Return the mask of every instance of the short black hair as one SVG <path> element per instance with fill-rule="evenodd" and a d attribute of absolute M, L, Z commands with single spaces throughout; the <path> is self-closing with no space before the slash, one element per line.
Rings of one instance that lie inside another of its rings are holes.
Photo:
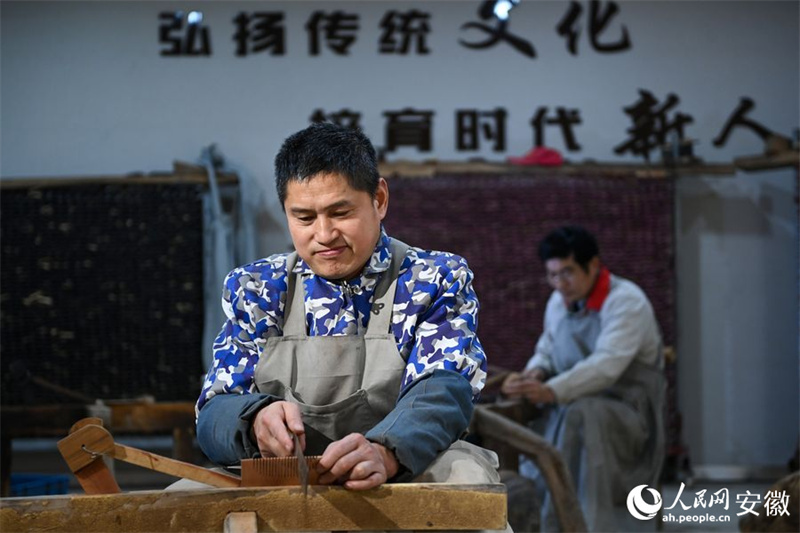
<path fill-rule="evenodd" d="M 551 232 L 540 242 L 538 252 L 542 263 L 554 258 L 565 259 L 572 256 L 584 271 L 588 271 L 588 264 L 595 257 L 599 255 L 599 249 L 595 236 L 580 226 L 563 226 Z"/>
<path fill-rule="evenodd" d="M 334 173 L 344 176 L 354 189 L 368 192 L 373 198 L 376 193 L 380 178 L 378 170 L 376 152 L 371 142 L 360 129 L 346 127 L 327 122 L 319 122 L 287 137 L 275 159 L 275 173 L 277 193 L 282 207 L 286 198 L 288 181 L 292 180 L 303 181 L 322 173 Z"/>

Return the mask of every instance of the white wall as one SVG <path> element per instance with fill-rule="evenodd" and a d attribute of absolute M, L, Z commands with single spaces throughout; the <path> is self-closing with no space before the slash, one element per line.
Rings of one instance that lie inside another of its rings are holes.
<path fill-rule="evenodd" d="M 1 6 L 1 176 L 12 177 L 112 174 L 170 169 L 173 160 L 196 160 L 202 146 L 216 141 L 228 159 L 253 176 L 264 190 L 261 254 L 286 246 L 271 182 L 272 159 L 283 137 L 305 125 L 314 108 L 335 111 L 345 107 L 362 112 L 362 124 L 377 146 L 385 144 L 383 111 L 412 107 L 435 110 L 433 152 L 421 154 L 407 147 L 388 158 L 461 160 L 477 156 L 497 161 L 529 150 L 532 140 L 531 119 L 538 105 L 579 107 L 584 122 L 574 130 L 583 151 L 564 155 L 574 160 L 637 161 L 612 153 L 632 124 L 622 109 L 637 101 L 639 88 L 647 89 L 663 102 L 670 92 L 681 97 L 677 110 L 695 117 L 686 134 L 697 141 L 696 152 L 708 162 L 761 153 L 764 145 L 751 131 L 736 129 L 722 150 L 710 144 L 744 95 L 757 102 L 749 117 L 786 136 L 798 127 L 798 4 L 794 2 L 618 2 L 621 9 L 602 38 L 615 41 L 623 23 L 630 32 L 633 48 L 626 53 L 602 55 L 591 48 L 586 32 L 579 38 L 579 56 L 571 56 L 555 29 L 570 3 L 523 1 L 512 13 L 510 30 L 534 44 L 539 57 L 532 61 L 503 44 L 486 51 L 467 50 L 457 40 L 480 40 L 481 34 L 460 31 L 461 24 L 477 20 L 478 2 L 295 2 L 291 3 L 141 2 L 3 2 Z M 729 177 L 682 178 L 677 187 L 678 354 L 680 362 L 680 401 L 686 424 L 685 433 L 695 464 L 771 465 L 788 458 L 798 434 L 797 204 L 795 178 L 789 170 Z M 212 34 L 213 56 L 206 58 L 167 58 L 159 56 L 158 12 L 177 8 L 201 8 Z M 286 14 L 287 56 L 234 56 L 233 19 L 239 11 L 280 10 Z M 378 54 L 379 20 L 387 10 L 413 8 L 431 13 L 430 56 Z M 489 109 L 503 105 L 509 111 L 506 153 L 493 153 L 488 142 L 479 153 L 455 151 L 454 111 L 463 108 Z M 359 13 L 360 31 L 349 56 L 308 56 L 304 23 L 316 9 Z M 565 149 L 555 128 L 547 129 L 547 145 Z M 583 4 L 585 29 L 589 2 Z"/>
<path fill-rule="evenodd" d="M 750 175 L 741 173 L 733 179 L 705 178 L 682 178 L 677 184 L 677 246 L 679 399 L 685 422 L 684 432 L 697 466 L 785 466 L 796 444 L 798 407 L 797 280 L 798 223 L 794 172 L 785 170 Z"/>

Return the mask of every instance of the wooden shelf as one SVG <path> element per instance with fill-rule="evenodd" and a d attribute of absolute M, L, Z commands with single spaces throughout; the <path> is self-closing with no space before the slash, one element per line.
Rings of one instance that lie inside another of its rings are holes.
<path fill-rule="evenodd" d="M 71 177 L 55 178 L 3 178 L 0 182 L 0 189 L 4 190 L 70 186 L 108 184 L 113 185 L 144 185 L 167 184 L 189 184 L 208 185 L 208 180 L 205 174 L 143 174 L 141 175 L 116 176 Z M 238 177 L 234 174 L 217 174 L 217 180 L 220 185 L 230 185 L 238 183 Z"/>
<path fill-rule="evenodd" d="M 443 174 L 480 174 L 572 176 L 630 177 L 650 179 L 663 179 L 676 176 L 703 176 L 707 175 L 732 176 L 737 172 L 733 164 L 699 164 L 669 168 L 659 165 L 650 165 L 589 162 L 579 163 L 568 163 L 558 167 L 524 166 L 482 161 L 472 161 L 462 162 L 430 160 L 421 162 L 402 161 L 384 162 L 379 165 L 380 174 L 387 177 L 394 176 L 428 178 Z"/>
<path fill-rule="evenodd" d="M 758 156 L 741 157 L 734 159 L 734 165 L 739 168 L 746 171 L 751 171 L 766 170 L 784 168 L 793 168 L 797 169 L 800 165 L 800 151 L 788 151 L 780 154 L 769 156 L 762 155 Z"/>

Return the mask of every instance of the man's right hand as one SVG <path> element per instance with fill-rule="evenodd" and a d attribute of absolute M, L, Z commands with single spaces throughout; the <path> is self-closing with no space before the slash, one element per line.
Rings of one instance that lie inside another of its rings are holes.
<path fill-rule="evenodd" d="M 286 457 L 294 454 L 294 442 L 292 434 L 297 435 L 303 450 L 307 447 L 301 413 L 298 405 L 284 401 L 278 401 L 270 404 L 259 411 L 252 423 L 252 430 L 260 452 L 263 457 Z"/>

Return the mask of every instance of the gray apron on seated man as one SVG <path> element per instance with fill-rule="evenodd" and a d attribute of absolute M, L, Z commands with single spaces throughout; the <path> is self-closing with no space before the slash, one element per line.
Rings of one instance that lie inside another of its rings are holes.
<path fill-rule="evenodd" d="M 648 526 L 631 518 L 625 509 L 625 498 L 630 490 L 643 483 L 655 486 L 663 463 L 665 442 L 662 407 L 665 390 L 665 381 L 661 368 L 662 353 L 658 362 L 653 366 L 633 361 L 614 385 L 600 393 L 582 397 L 570 403 L 550 406 L 541 417 L 532 423 L 533 429 L 542 434 L 561 454 L 571 475 L 590 531 L 620 531 L 626 522 L 636 531 Z M 600 316 L 596 313 L 573 312 L 559 323 L 553 338 L 552 359 L 556 375 L 565 372 L 592 353 L 601 331 Z M 559 531 L 558 524 L 551 498 L 538 469 L 529 459 L 522 457 L 520 467 L 520 473 L 534 479 L 544 496 L 541 521 L 543 531 Z"/>

